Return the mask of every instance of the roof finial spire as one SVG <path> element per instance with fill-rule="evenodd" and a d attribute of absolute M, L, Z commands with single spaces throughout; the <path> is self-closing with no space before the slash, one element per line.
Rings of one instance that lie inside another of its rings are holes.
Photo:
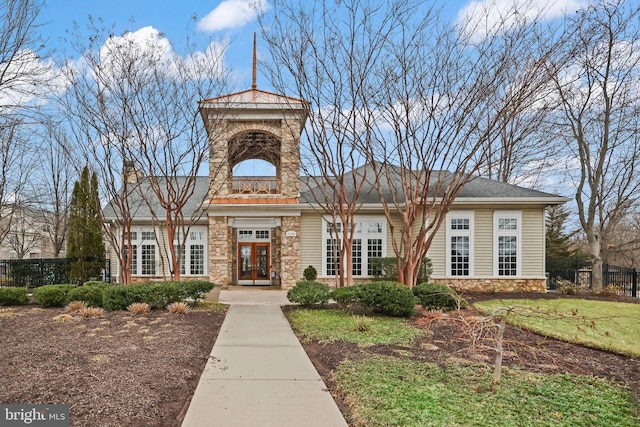
<path fill-rule="evenodd" d="M 254 32 L 253 51 L 253 65 L 252 69 L 253 73 L 252 78 L 252 88 L 254 91 L 257 87 L 257 78 L 256 67 L 257 61 L 256 56 L 256 32 Z"/>

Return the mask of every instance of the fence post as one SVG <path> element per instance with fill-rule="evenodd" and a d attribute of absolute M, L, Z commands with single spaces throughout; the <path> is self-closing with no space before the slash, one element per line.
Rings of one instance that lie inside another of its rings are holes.
<path fill-rule="evenodd" d="M 638 273 L 634 267 L 633 271 L 632 280 L 632 288 L 631 293 L 632 297 L 637 297 L 637 284 Z"/>

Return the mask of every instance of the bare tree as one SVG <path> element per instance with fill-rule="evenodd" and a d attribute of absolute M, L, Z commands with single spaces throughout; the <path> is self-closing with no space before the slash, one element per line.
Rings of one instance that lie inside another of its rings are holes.
<path fill-rule="evenodd" d="M 599 1 L 567 18 L 564 50 L 550 66 L 558 107 L 550 125 L 558 132 L 553 136 L 565 142 L 570 155 L 580 163 L 570 173 L 575 185 L 575 197 L 580 223 L 588 241 L 592 264 L 594 290 L 603 286 L 603 253 L 608 244 L 610 231 L 637 204 L 640 187 L 638 168 L 640 164 L 640 130 L 639 113 L 640 56 L 637 49 L 640 44 L 640 6 L 622 1 Z"/>
<path fill-rule="evenodd" d="M 538 90 L 545 49 L 534 42 L 536 20 L 506 19 L 488 28 L 478 38 L 479 24 L 471 19 L 456 27 L 445 21 L 438 6 L 419 1 L 351 0 L 333 3 L 319 2 L 297 2 L 293 0 L 276 3 L 272 21 L 262 23 L 274 63 L 269 76 L 279 91 L 291 91 L 312 103 L 304 148 L 309 161 L 305 172 L 315 177 L 312 193 L 323 210 L 342 225 L 340 254 L 343 258 L 341 265 L 349 283 L 353 230 L 350 226 L 363 198 L 365 189 L 373 183 L 380 197 L 393 240 L 393 247 L 398 263 L 399 280 L 412 286 L 433 238 L 460 189 L 474 176 L 487 171 L 491 160 L 502 156 L 504 147 L 495 144 L 497 134 L 512 140 L 525 140 L 535 126 L 531 125 L 516 135 L 508 133 L 518 117 L 533 114 L 531 96 Z M 509 65 L 514 57 L 528 64 L 525 71 L 515 74 L 517 67 Z M 508 174 L 515 169 L 510 165 L 501 168 Z"/>
<path fill-rule="evenodd" d="M 46 77 L 51 69 L 49 63 L 40 60 L 40 54 L 45 47 L 44 42 L 37 33 L 39 25 L 37 19 L 44 4 L 41 0 L 3 0 L 0 4 L 0 111 L 3 115 L 16 114 L 16 110 L 25 106 L 32 98 L 40 93 L 42 86 L 46 86 L 47 82 Z"/>
<path fill-rule="evenodd" d="M 23 193 L 26 185 L 32 150 L 29 150 L 30 139 L 24 129 L 27 124 L 25 108 L 39 92 L 45 81 L 42 77 L 49 72 L 48 64 L 39 60 L 38 54 L 44 47 L 37 33 L 37 18 L 43 5 L 42 1 L 18 0 L 8 0 L 0 2 L 0 244 L 7 235 L 18 200 L 25 197 Z"/>
<path fill-rule="evenodd" d="M 389 34 L 398 30 L 410 7 L 398 14 L 389 14 L 383 2 L 375 4 L 365 1 L 356 0 L 340 5 L 323 2 L 306 2 L 288 1 L 278 2 L 272 20 L 263 19 L 264 36 L 268 44 L 272 65 L 265 64 L 271 81 L 281 93 L 292 93 L 310 103 L 310 113 L 303 134 L 301 152 L 303 159 L 300 166 L 307 180 L 303 182 L 313 199 L 312 204 L 329 218 L 326 225 L 332 230 L 328 250 L 332 250 L 334 262 L 331 267 L 336 273 L 336 286 L 352 285 L 353 281 L 353 259 L 352 254 L 355 236 L 355 216 L 361 204 L 361 195 L 366 188 L 368 168 L 359 168 L 367 160 L 362 148 L 367 145 L 367 122 L 372 117 L 359 107 L 367 101 L 369 83 L 373 79 L 382 46 Z M 370 19 L 359 21 L 365 13 Z M 344 19 L 333 19 L 339 13 Z"/>
<path fill-rule="evenodd" d="M 543 70 L 545 50 L 532 46 L 537 22 L 535 17 L 523 23 L 514 9 L 514 19 L 504 19 L 488 28 L 482 27 L 471 17 L 452 28 L 437 15 L 419 14 L 424 20 L 415 20 L 403 27 L 402 37 L 384 46 L 386 60 L 378 84 L 382 89 L 369 102 L 378 118 L 373 124 L 374 143 L 367 149 L 376 172 L 376 183 L 393 238 L 392 244 L 397 258 L 399 280 L 411 286 L 415 284 L 421 264 L 437 232 L 456 198 L 464 186 L 488 168 L 494 158 L 505 159 L 514 154 L 505 152 L 509 144 L 495 143 L 519 114 L 532 114 L 526 111 L 531 105 L 529 99 L 537 90 L 535 74 Z M 514 75 L 514 68 L 508 64 L 516 57 L 529 68 L 525 75 Z M 526 129 L 521 129 L 518 138 L 527 138 Z M 502 166 L 505 176 L 514 169 Z"/>
<path fill-rule="evenodd" d="M 222 63 L 225 46 L 211 42 L 205 52 L 176 55 L 166 38 L 148 28 L 115 37 L 104 29 L 92 27 L 94 34 L 85 45 L 79 37 L 76 46 L 88 70 L 75 70 L 69 66 L 71 86 L 66 99 L 72 113 L 76 140 L 86 146 L 87 159 L 98 163 L 105 195 L 117 220 L 107 227 L 107 235 L 119 261 L 122 282 L 130 283 L 131 258 L 128 254 L 131 243 L 131 225 L 137 210 L 148 209 L 155 227 L 167 233 L 156 233 L 157 243 L 162 253 L 162 274 L 176 280 L 180 278 L 181 253 L 190 225 L 204 213 L 202 209 L 185 210 L 187 203 L 199 206 L 211 192 L 205 190 L 201 200 L 193 200 L 201 164 L 207 159 L 209 144 L 197 107 L 197 100 L 223 93 L 228 89 L 226 72 Z"/>

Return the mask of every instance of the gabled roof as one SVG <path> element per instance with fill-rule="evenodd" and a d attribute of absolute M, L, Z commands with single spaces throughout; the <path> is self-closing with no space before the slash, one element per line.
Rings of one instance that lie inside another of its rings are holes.
<path fill-rule="evenodd" d="M 503 204 L 507 203 L 520 204 L 532 203 L 539 204 L 562 204 L 570 199 L 548 193 L 479 177 L 474 177 L 463 187 L 456 199 L 456 203 L 482 204 Z M 137 186 L 130 187 L 131 197 L 130 202 L 131 212 L 136 219 L 152 219 L 152 208 L 158 218 L 164 218 L 164 211 L 154 194 L 149 178 L 142 178 Z M 353 196 L 359 183 L 364 179 L 365 183 L 360 193 L 359 202 L 365 205 L 380 205 L 381 201 L 380 196 L 374 185 L 374 171 L 372 165 L 365 165 L 345 174 L 345 187 L 349 196 Z M 324 194 L 331 194 L 329 187 L 323 177 L 301 176 L 300 204 L 313 204 L 325 203 Z M 197 176 L 193 194 L 183 209 L 185 218 L 189 218 L 202 207 L 202 203 L 207 199 L 210 179 L 206 176 Z M 390 180 L 383 181 L 381 193 L 387 202 L 392 203 L 394 194 L 397 198 L 402 195 L 399 169 L 391 167 Z M 432 186 L 441 179 L 446 183 L 452 179 L 453 173 L 446 171 L 433 171 L 431 179 Z M 105 220 L 118 219 L 112 205 L 108 204 L 103 210 Z M 186 177 L 177 177 L 176 186 L 184 187 L 186 181 Z M 166 191 L 166 180 L 158 178 L 159 185 Z"/>
<path fill-rule="evenodd" d="M 481 203 L 490 200 L 503 203 L 512 201 L 516 203 L 530 202 L 528 203 L 561 204 L 569 199 L 552 194 L 476 176 L 473 176 L 462 188 L 456 198 L 457 202 Z M 387 166 L 388 178 L 381 180 L 381 192 L 375 188 L 375 171 L 372 165 L 367 164 L 343 175 L 347 196 L 352 198 L 361 182 L 365 180 L 358 200 L 364 204 L 381 204 L 381 196 L 389 203 L 393 203 L 394 198 L 403 197 L 402 184 L 402 177 L 399 166 Z M 300 202 L 314 204 L 324 202 L 323 198 L 325 194 L 331 194 L 331 190 L 323 177 L 302 177 Z M 431 171 L 429 197 L 434 197 L 437 183 L 441 182 L 445 187 L 454 177 L 454 173 L 447 171 Z M 396 201 L 403 204 L 402 200 Z"/>
<path fill-rule="evenodd" d="M 300 99 L 257 89 L 251 89 L 208 99 L 199 101 L 199 108 L 227 106 L 237 104 L 260 104 L 283 105 L 291 106 L 297 104 L 303 105 L 305 106 L 309 104 L 307 101 Z"/>
<path fill-rule="evenodd" d="M 135 219 L 150 220 L 153 218 L 152 212 L 155 212 L 157 218 L 162 219 L 165 215 L 165 210 L 161 206 L 151 186 L 151 181 L 148 177 L 144 177 L 136 184 L 128 184 L 128 190 L 130 194 L 129 202 L 130 212 Z M 194 192 L 183 208 L 184 215 L 187 220 L 193 216 L 201 206 L 202 202 L 207 198 L 209 187 L 209 178 L 206 176 L 197 176 L 194 188 Z M 120 217 L 110 201 L 103 209 L 103 216 L 105 220 L 114 220 Z M 187 182 L 187 177 L 175 177 L 175 187 L 184 188 Z M 165 178 L 157 178 L 158 183 L 163 192 L 167 191 L 167 182 Z M 121 194 L 123 189 L 118 192 Z"/>

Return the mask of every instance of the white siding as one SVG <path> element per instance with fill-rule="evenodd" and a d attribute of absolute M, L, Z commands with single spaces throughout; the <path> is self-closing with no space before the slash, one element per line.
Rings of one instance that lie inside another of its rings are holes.
<path fill-rule="evenodd" d="M 544 254 L 545 250 L 544 215 L 544 208 L 528 209 L 522 211 L 522 258 L 523 262 L 522 269 L 522 276 L 526 278 L 543 278 L 545 275 Z"/>
<path fill-rule="evenodd" d="M 300 238 L 300 277 L 302 277 L 304 269 L 311 265 L 318 271 L 320 277 L 322 270 L 322 252 L 323 248 L 322 235 L 322 215 L 315 212 L 304 212 L 300 218 L 301 235 Z"/>

